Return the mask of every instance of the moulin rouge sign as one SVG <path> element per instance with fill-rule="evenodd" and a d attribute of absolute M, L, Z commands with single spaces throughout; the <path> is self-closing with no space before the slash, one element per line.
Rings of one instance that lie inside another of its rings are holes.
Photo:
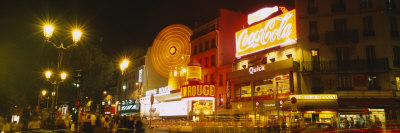
<path fill-rule="evenodd" d="M 215 85 L 209 84 L 195 84 L 191 85 L 185 85 L 181 87 L 181 94 L 182 98 L 191 97 L 214 97 L 215 95 Z"/>
<path fill-rule="evenodd" d="M 254 25 L 250 27 L 236 32 L 236 57 L 240 57 L 246 55 L 263 50 L 273 47 L 283 45 L 290 45 L 296 43 L 297 38 L 296 27 L 296 13 L 295 9 L 288 11 L 284 8 L 281 7 L 283 14 L 280 15 L 260 23 Z M 268 15 L 278 10 L 267 10 L 273 12 L 271 13 L 262 13 Z M 249 15 L 255 15 L 254 14 Z"/>

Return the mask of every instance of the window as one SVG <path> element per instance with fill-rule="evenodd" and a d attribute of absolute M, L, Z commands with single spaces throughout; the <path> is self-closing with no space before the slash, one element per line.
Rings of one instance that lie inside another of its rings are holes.
<path fill-rule="evenodd" d="M 342 12 L 346 10 L 345 4 L 345 0 L 333 0 L 332 8 L 332 12 Z"/>
<path fill-rule="evenodd" d="M 368 89 L 371 90 L 380 90 L 380 88 L 378 84 L 377 77 L 375 74 L 371 74 L 369 75 L 368 76 Z"/>
<path fill-rule="evenodd" d="M 352 83 L 351 76 L 349 75 L 343 74 L 339 74 L 338 77 L 338 90 L 352 90 Z"/>
<path fill-rule="evenodd" d="M 322 94 L 323 92 L 323 88 L 321 86 L 321 78 L 319 77 L 313 77 L 312 80 L 313 87 L 312 88 L 312 93 L 315 94 Z"/>
<path fill-rule="evenodd" d="M 214 74 L 211 74 L 210 77 L 210 82 L 213 84 L 215 84 L 215 79 Z"/>
<path fill-rule="evenodd" d="M 196 54 L 197 54 L 198 51 L 197 46 L 198 45 L 194 45 L 194 49 L 193 53 Z"/>
<path fill-rule="evenodd" d="M 399 91 L 400 91 L 400 77 L 398 76 L 395 78 L 396 82 L 396 90 Z"/>
<path fill-rule="evenodd" d="M 346 23 L 346 19 L 335 19 L 334 22 L 334 28 L 335 32 L 341 32 L 346 31 L 347 28 Z"/>
<path fill-rule="evenodd" d="M 205 67 L 208 67 L 208 57 L 205 57 Z"/>
<path fill-rule="evenodd" d="M 251 86 L 249 85 L 247 86 L 241 86 L 240 88 L 241 92 L 240 90 L 240 96 L 243 97 L 251 97 L 251 92 L 252 94 L 251 90 Z"/>
<path fill-rule="evenodd" d="M 211 48 L 216 48 L 216 39 L 214 38 L 215 39 L 211 39 Z"/>
<path fill-rule="evenodd" d="M 208 50 L 209 48 L 209 41 L 206 41 L 205 44 L 205 50 Z"/>
<path fill-rule="evenodd" d="M 317 25 L 317 21 L 310 21 L 309 24 L 309 40 L 312 41 L 318 41 L 319 39 Z"/>
<path fill-rule="evenodd" d="M 366 51 L 367 63 L 368 67 L 374 67 L 375 65 L 376 56 L 375 55 L 375 46 L 366 46 Z"/>
<path fill-rule="evenodd" d="M 363 35 L 367 37 L 370 36 L 375 36 L 374 29 L 373 30 L 372 16 L 364 16 L 363 19 Z"/>
<path fill-rule="evenodd" d="M 400 46 L 393 46 L 393 57 L 394 55 L 393 59 L 393 63 L 395 67 L 400 67 Z"/>
<path fill-rule="evenodd" d="M 199 46 L 199 53 L 203 51 L 203 43 L 200 43 Z"/>
<path fill-rule="evenodd" d="M 367 8 L 371 8 L 372 6 L 371 0 L 360 0 L 360 8 L 364 9 Z"/>
<path fill-rule="evenodd" d="M 223 75 L 221 73 L 219 76 L 219 86 L 222 86 L 223 84 Z"/>
<path fill-rule="evenodd" d="M 390 31 L 391 37 L 397 38 L 398 37 L 399 37 L 398 31 L 397 27 L 398 29 L 397 24 L 397 20 L 395 16 L 391 16 L 390 19 Z"/>
<path fill-rule="evenodd" d="M 200 66 L 203 67 L 202 59 L 199 59 Z"/>
<path fill-rule="evenodd" d="M 313 14 L 313 13 L 317 13 L 318 12 L 317 3 L 316 5 L 316 0 L 308 0 L 308 10 L 307 8 L 308 12 L 308 13 Z"/>
<path fill-rule="evenodd" d="M 312 69 L 315 71 L 319 71 L 320 69 L 320 64 L 319 60 L 320 62 L 319 55 L 319 51 L 318 49 L 315 49 L 311 50 L 311 55 L 312 55 L 311 59 L 312 63 Z"/>
<path fill-rule="evenodd" d="M 215 55 L 212 55 L 211 58 L 211 66 L 215 66 L 216 62 L 215 63 L 216 59 L 215 61 Z"/>
<path fill-rule="evenodd" d="M 336 52 L 337 62 L 338 68 L 344 68 L 348 66 L 349 64 L 349 48 L 347 47 L 338 47 L 337 49 L 336 47 Z"/>
<path fill-rule="evenodd" d="M 391 10 L 395 9 L 395 5 L 394 0 L 387 0 L 387 9 Z"/>

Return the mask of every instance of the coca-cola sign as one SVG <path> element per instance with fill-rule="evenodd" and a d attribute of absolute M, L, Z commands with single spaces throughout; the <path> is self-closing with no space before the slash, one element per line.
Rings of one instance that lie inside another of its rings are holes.
<path fill-rule="evenodd" d="M 296 26 L 296 13 L 295 9 L 288 11 L 286 9 L 281 11 L 284 13 L 280 15 L 250 27 L 236 32 L 236 57 L 240 57 L 246 55 L 263 50 L 273 47 L 277 46 L 286 45 L 290 45 L 296 43 L 297 39 Z"/>

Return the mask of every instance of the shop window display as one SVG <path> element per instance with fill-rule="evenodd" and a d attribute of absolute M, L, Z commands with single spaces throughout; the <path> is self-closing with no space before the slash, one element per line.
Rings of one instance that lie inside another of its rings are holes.
<path fill-rule="evenodd" d="M 242 86 L 241 89 L 241 97 L 251 97 L 251 86 L 249 85 L 247 86 Z"/>

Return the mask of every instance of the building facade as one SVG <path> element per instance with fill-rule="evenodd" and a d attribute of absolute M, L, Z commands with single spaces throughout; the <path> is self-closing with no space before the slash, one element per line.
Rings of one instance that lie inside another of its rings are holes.
<path fill-rule="evenodd" d="M 399 107 L 399 55 L 399 16 L 399 1 L 391 0 L 308 0 L 306 1 L 295 1 L 295 5 L 298 11 L 298 43 L 301 50 L 302 58 L 300 59 L 301 83 L 301 89 L 300 94 L 337 94 L 338 109 L 336 110 L 338 118 L 332 119 L 338 122 L 338 128 L 345 128 L 341 122 L 345 119 L 354 119 L 355 122 L 362 122 L 365 127 L 377 121 L 388 122 L 399 119 L 400 112 Z M 322 122 L 321 116 L 312 116 L 311 122 Z"/>

